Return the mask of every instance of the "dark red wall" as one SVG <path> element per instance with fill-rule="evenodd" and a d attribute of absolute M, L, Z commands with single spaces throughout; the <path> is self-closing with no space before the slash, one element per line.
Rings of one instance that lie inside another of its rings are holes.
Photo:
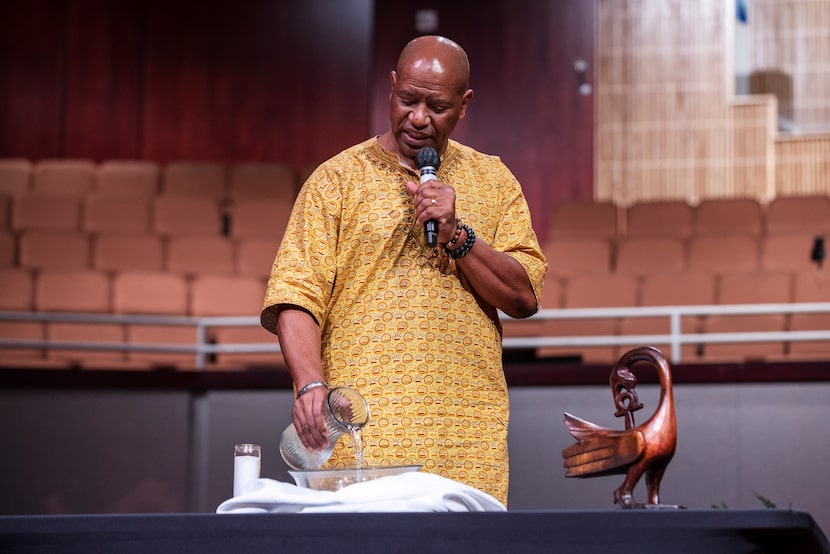
<path fill-rule="evenodd" d="M 287 160 L 300 169 L 387 128 L 388 74 L 402 45 L 418 34 L 414 28 L 415 10 L 431 8 L 439 12 L 438 32 L 459 41 L 470 54 L 475 100 L 454 138 L 504 159 L 523 184 L 532 207 L 537 229 L 543 234 L 551 207 L 560 199 L 592 196 L 593 137 L 593 98 L 578 95 L 573 61 L 594 59 L 594 0 L 459 0 L 439 2 L 424 0 L 306 0 L 289 2 L 276 0 L 25 0 L 0 0 L 0 18 L 4 23 L 0 51 L 0 157 L 117 159 L 252 161 Z"/>
<path fill-rule="evenodd" d="M 310 161 L 319 161 L 338 149 L 363 139 L 368 131 L 367 102 L 371 31 L 371 0 L 305 0 L 301 2 L 206 0 L 199 1 L 135 0 L 27 0 L 0 4 L 0 17 L 9 29 L 0 36 L 0 157 L 21 156 L 35 160 L 47 157 L 79 157 L 95 159 L 140 158 L 164 162 L 177 159 L 238 160 L 288 160 L 299 166 Z"/>

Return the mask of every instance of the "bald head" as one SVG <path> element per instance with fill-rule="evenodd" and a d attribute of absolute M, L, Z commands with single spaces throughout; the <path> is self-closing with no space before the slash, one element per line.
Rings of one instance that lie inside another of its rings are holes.
<path fill-rule="evenodd" d="M 416 37 L 406 45 L 399 56 L 396 68 L 397 75 L 403 75 L 412 70 L 428 71 L 443 78 L 453 88 L 462 92 L 468 88 L 470 69 L 468 58 L 464 50 L 455 42 L 444 37 L 432 35 Z"/>

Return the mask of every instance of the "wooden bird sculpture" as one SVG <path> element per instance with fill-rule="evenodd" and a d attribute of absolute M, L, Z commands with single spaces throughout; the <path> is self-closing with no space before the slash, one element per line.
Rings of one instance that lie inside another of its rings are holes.
<path fill-rule="evenodd" d="M 625 418 L 625 430 L 607 429 L 567 413 L 564 414 L 564 423 L 577 442 L 563 450 L 564 465 L 567 477 L 591 477 L 615 474 L 626 474 L 624 481 L 614 492 L 614 502 L 624 508 L 670 507 L 659 503 L 659 489 L 661 480 L 676 448 L 676 425 L 670 368 L 665 358 L 659 350 L 653 347 L 641 347 L 629 351 L 620 358 L 613 370 L 609 379 L 616 409 L 616 416 Z M 635 393 L 636 378 L 631 371 L 632 366 L 642 362 L 648 363 L 657 368 L 661 388 L 659 402 L 654 414 L 641 425 L 635 426 L 633 412 L 643 407 Z M 634 501 L 633 490 L 644 474 L 648 491 L 648 504 L 639 504 Z"/>

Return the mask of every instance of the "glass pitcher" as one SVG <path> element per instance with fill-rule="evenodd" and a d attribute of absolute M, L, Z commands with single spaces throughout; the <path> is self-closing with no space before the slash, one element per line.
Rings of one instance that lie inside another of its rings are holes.
<path fill-rule="evenodd" d="M 320 468 L 330 457 L 336 443 L 344 433 L 359 430 L 369 422 L 369 409 L 366 401 L 359 392 L 349 387 L 335 387 L 328 392 L 326 407 L 323 412 L 325 424 L 328 431 L 329 444 L 321 450 L 310 450 L 303 444 L 293 423 L 288 426 L 282 434 L 279 447 L 280 453 L 286 464 L 293 469 L 298 470 Z"/>

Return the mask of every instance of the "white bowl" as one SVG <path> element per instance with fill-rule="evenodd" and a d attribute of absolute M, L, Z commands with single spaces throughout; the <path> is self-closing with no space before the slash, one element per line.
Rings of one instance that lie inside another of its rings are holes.
<path fill-rule="evenodd" d="M 349 485 L 361 482 L 374 480 L 380 478 L 420 470 L 422 466 L 418 465 L 410 465 L 408 466 L 394 466 L 366 467 L 359 470 L 355 468 L 343 469 L 292 470 L 287 471 L 294 480 L 297 486 L 316 490 L 337 491 Z"/>

